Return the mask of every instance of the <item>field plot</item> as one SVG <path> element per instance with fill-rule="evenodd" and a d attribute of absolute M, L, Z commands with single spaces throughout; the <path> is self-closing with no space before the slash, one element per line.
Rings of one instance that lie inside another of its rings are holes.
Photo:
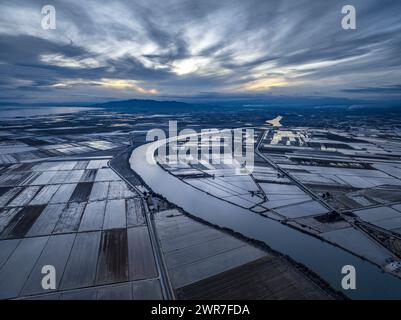
<path fill-rule="evenodd" d="M 149 297 L 157 299 L 163 298 L 153 251 L 149 236 L 141 200 L 107 165 L 108 159 L 98 159 L 81 161 L 51 161 L 22 166 L 17 165 L 6 168 L 0 185 L 0 268 L 1 298 L 26 298 L 35 299 L 44 298 L 67 299 L 92 297 L 98 299 L 114 298 L 141 299 Z M 57 289 L 50 294 L 41 287 L 42 267 L 51 264 L 57 269 Z M 27 180 L 28 175 L 36 178 Z M 98 147 L 108 147 L 99 143 Z"/>
<path fill-rule="evenodd" d="M 302 196 L 288 190 L 294 186 L 275 186 L 275 190 L 267 184 L 260 184 L 267 194 L 272 192 L 278 194 L 278 200 L 282 205 L 288 201 L 288 205 L 274 209 L 277 213 L 293 218 L 289 223 L 294 226 L 336 244 L 385 268 L 390 261 L 399 261 L 400 252 L 401 218 L 399 204 L 401 200 L 401 166 L 400 141 L 396 136 L 383 139 L 377 137 L 377 131 L 372 138 L 367 131 L 357 137 L 344 131 L 307 129 L 295 129 L 289 130 L 273 129 L 266 132 L 263 138 L 260 151 L 276 164 L 286 176 L 309 191 L 315 200 L 292 205 L 291 202 Z M 347 214 L 354 213 L 356 224 L 348 223 L 352 218 L 343 219 L 336 212 Z M 309 212 L 311 217 L 301 214 L 301 212 Z M 334 214 L 330 217 L 326 216 L 330 210 Z"/>
<path fill-rule="evenodd" d="M 226 270 L 259 258 L 267 254 L 257 248 L 251 248 L 243 242 L 233 238 L 222 232 L 203 225 L 184 216 L 177 211 L 172 210 L 158 213 L 156 217 L 156 226 L 159 231 L 160 240 L 174 288 L 179 288 L 189 284 L 222 272 Z"/>
<path fill-rule="evenodd" d="M 329 299 L 329 295 L 307 280 L 299 273 L 295 272 L 289 268 L 286 261 L 254 247 L 225 233 L 195 221 L 175 210 L 158 212 L 155 219 L 159 238 L 173 286 L 179 298 L 188 299 L 290 299 L 296 296 L 302 299 L 320 298 Z"/>
<path fill-rule="evenodd" d="M 401 155 L 400 151 L 401 144 L 396 136 L 389 144 L 389 139 L 372 138 L 367 135 L 356 137 L 345 132 L 333 130 L 299 129 L 291 130 L 271 130 L 265 135 L 261 150 L 270 156 L 278 165 L 295 179 L 309 188 L 338 210 L 350 210 L 382 204 L 390 204 L 396 202 L 401 202 Z"/>
<path fill-rule="evenodd" d="M 221 153 L 225 146 L 223 142 L 215 140 L 209 146 L 209 153 L 205 155 L 197 162 L 189 160 L 183 155 L 179 155 L 177 159 L 167 156 L 167 162 L 158 156 L 159 163 L 163 168 L 184 182 L 199 190 L 222 200 L 257 213 L 279 220 L 290 220 L 296 218 L 321 215 L 329 212 L 286 177 L 266 162 L 258 162 L 251 167 L 243 166 L 232 155 Z M 199 151 L 206 146 L 199 139 L 193 146 Z"/>
<path fill-rule="evenodd" d="M 49 138 L 40 135 L 45 131 L 31 130 L 27 129 L 28 133 L 22 134 L 16 130 L 12 140 L 0 142 L 0 164 L 16 164 L 25 161 L 29 161 L 35 159 L 63 156 L 71 156 L 100 151 L 105 151 L 114 149 L 126 144 L 116 140 L 109 141 L 104 139 L 93 139 L 87 136 L 80 139 L 75 136 L 66 136 L 55 138 Z M 93 160 L 89 165 L 88 169 L 97 169 L 105 164 L 100 160 Z M 27 134 L 33 135 L 26 139 Z M 66 128 L 65 131 L 73 131 Z M 65 133 L 59 130 L 57 133 Z"/>
<path fill-rule="evenodd" d="M 401 209 L 400 205 L 396 205 L 391 207 L 387 206 L 380 206 L 368 209 L 358 210 L 352 212 L 363 220 L 369 223 L 384 229 L 391 231 L 400 235 L 401 237 Z"/>
<path fill-rule="evenodd" d="M 113 125 L 120 115 L 112 112 L 113 120 L 100 112 L 94 111 L 89 111 L 88 116 L 81 116 L 77 113 L 65 114 L 50 114 L 45 117 L 41 116 L 32 116 L 28 117 L 22 114 L 18 117 L 0 119 L 0 165 L 8 165 L 12 164 L 19 165 L 23 162 L 35 160 L 63 157 L 69 157 L 92 154 L 100 155 L 112 154 L 116 150 L 129 144 L 129 130 L 134 128 L 136 122 L 132 123 L 128 116 L 124 118 L 128 124 L 124 130 L 116 130 Z M 107 160 L 101 159 L 92 159 L 85 163 L 77 163 L 74 169 L 98 169 L 106 165 Z M 75 163 L 71 162 L 59 170 L 66 170 L 73 169 Z M 44 172 L 50 168 L 43 167 Z M 52 166 L 47 164 L 43 166 Z"/>

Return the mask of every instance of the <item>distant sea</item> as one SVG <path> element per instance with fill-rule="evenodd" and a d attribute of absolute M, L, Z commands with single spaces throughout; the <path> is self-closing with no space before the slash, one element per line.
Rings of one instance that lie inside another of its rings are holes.
<path fill-rule="evenodd" d="M 52 114 L 59 114 L 74 113 L 84 111 L 96 110 L 98 108 L 82 107 L 34 107 L 10 106 L 0 107 L 0 119 L 14 118 L 21 117 L 25 117 L 40 116 Z"/>

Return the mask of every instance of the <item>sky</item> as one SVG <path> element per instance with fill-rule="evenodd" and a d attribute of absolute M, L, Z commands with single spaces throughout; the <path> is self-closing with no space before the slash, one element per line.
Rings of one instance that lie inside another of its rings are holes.
<path fill-rule="evenodd" d="M 76 102 L 139 98 L 155 99 L 195 97 L 233 97 L 296 96 L 340 97 L 364 99 L 401 99 L 401 1 L 377 0 L 320 1 L 316 0 L 135 0 L 100 1 L 86 0 L 8 1 L 0 0 L 0 102 Z M 354 5 L 356 12 L 356 30 L 344 30 L 341 25 L 343 5 Z M 44 5 L 52 5 L 56 10 L 56 30 L 43 30 L 41 23 L 44 16 L 41 11 Z"/>

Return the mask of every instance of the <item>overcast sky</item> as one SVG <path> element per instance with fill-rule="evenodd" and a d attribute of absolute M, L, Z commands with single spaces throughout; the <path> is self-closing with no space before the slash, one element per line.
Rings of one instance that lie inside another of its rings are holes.
<path fill-rule="evenodd" d="M 41 101 L 94 101 L 114 99 L 219 95 L 228 96 L 241 94 L 254 95 L 322 96 L 395 99 L 401 97 L 401 1 L 375 0 L 348 1 L 258 0 L 143 0 L 97 1 L 86 0 L 42 1 L 0 1 L 0 101 L 34 102 Z M 357 30 L 343 30 L 341 26 L 341 7 L 350 3 L 356 8 Z M 41 8 L 48 3 L 56 8 L 56 30 L 43 30 Z"/>

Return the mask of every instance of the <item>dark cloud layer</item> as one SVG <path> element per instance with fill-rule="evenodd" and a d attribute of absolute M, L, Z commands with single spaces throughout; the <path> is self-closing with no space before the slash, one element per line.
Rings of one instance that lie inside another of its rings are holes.
<path fill-rule="evenodd" d="M 50 1 L 56 8 L 57 30 L 41 30 L 41 1 L 14 1 L 0 2 L 0 73 L 0 100 L 7 101 L 90 101 L 114 98 L 177 96 L 197 97 L 205 92 L 212 92 L 224 96 L 248 95 L 333 96 L 365 98 L 398 99 L 401 95 L 399 82 L 401 75 L 401 2 L 397 0 L 318 1 L 314 0 L 220 0 L 122 0 L 102 3 L 94 0 Z M 341 25 L 341 9 L 347 3 L 356 7 L 357 30 L 342 30 Z"/>

